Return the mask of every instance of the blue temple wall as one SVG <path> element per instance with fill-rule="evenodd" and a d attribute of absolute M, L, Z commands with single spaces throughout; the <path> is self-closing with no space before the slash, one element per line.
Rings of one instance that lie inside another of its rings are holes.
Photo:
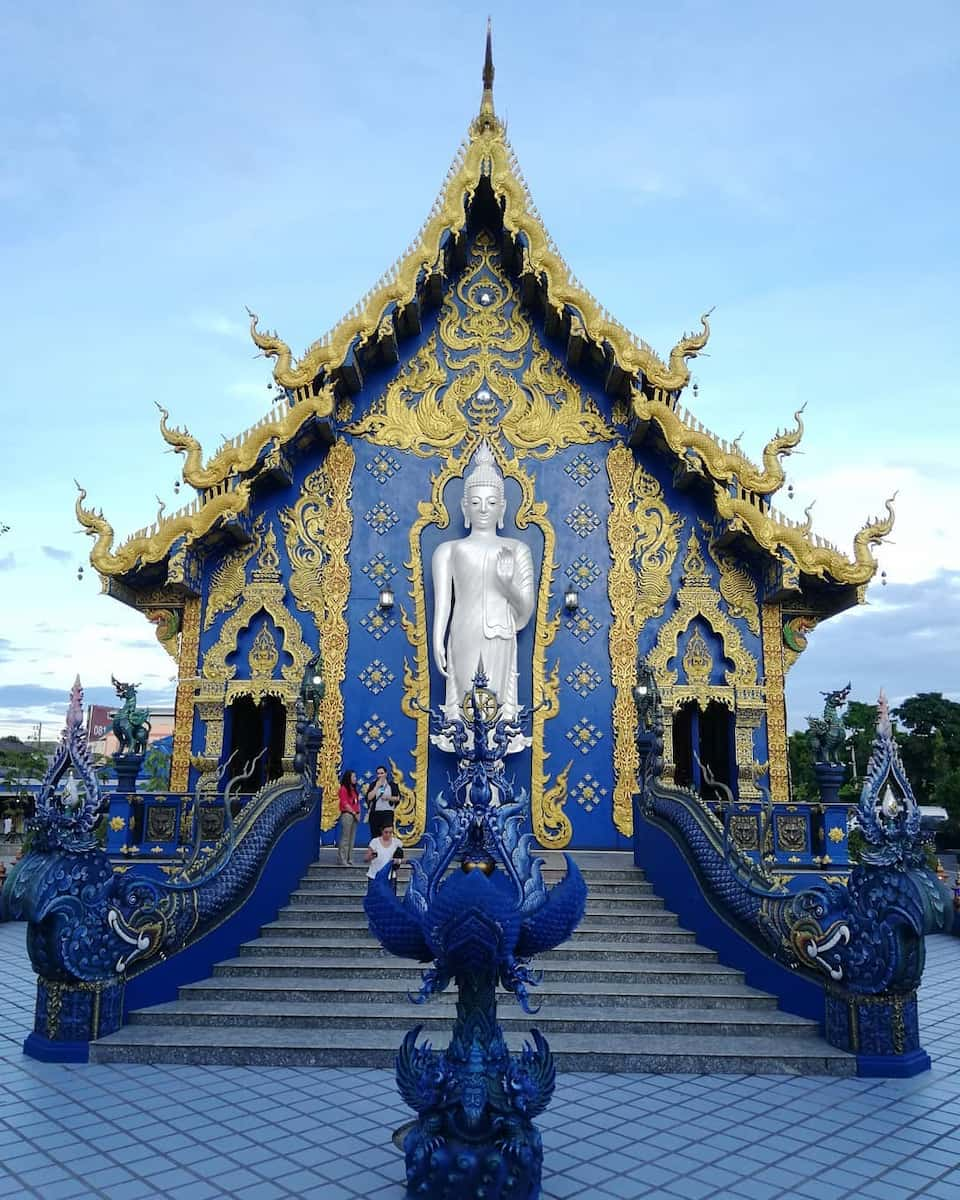
<path fill-rule="evenodd" d="M 593 373 L 566 365 L 562 346 L 546 332 L 542 320 L 523 309 L 540 344 L 553 354 L 558 378 L 572 381 L 605 419 L 614 439 L 562 446 L 547 459 L 527 453 L 519 462 L 534 479 L 535 500 L 545 501 L 555 537 L 555 570 L 546 618 L 560 618 L 556 635 L 546 654 L 547 671 L 559 664 L 559 711 L 544 722 L 545 769 L 553 778 L 570 763 L 565 811 L 573 824 L 573 846 L 628 849 L 630 840 L 614 828 L 611 808 L 614 785 L 612 713 L 614 698 L 608 640 L 613 616 L 606 585 L 611 561 L 607 524 L 611 504 L 606 462 L 610 447 L 626 440 L 626 412 L 612 403 Z M 365 366 L 362 390 L 337 417 L 338 435 L 348 440 L 355 455 L 350 506 L 354 521 L 348 556 L 352 584 L 345 614 L 349 632 L 343 689 L 342 763 L 366 781 L 378 764 L 392 761 L 408 772 L 416 737 L 416 723 L 401 711 L 405 662 L 412 663 L 414 650 L 401 624 L 401 608 L 413 619 L 410 531 L 421 504 L 431 499 L 432 477 L 449 463 L 447 450 L 427 457 L 352 435 L 345 428 L 362 417 L 432 338 L 438 338 L 441 308 L 424 314 L 421 332 L 402 341 L 400 363 Z M 684 518 L 670 575 L 671 593 L 662 616 L 646 621 L 639 634 L 639 651 L 646 656 L 653 648 L 661 626 L 674 610 L 688 537 L 695 530 L 715 586 L 720 573 L 707 552 L 708 536 L 699 523 L 713 520 L 707 489 L 679 489 L 674 482 L 674 461 L 644 445 L 635 454 L 659 487 L 668 508 Z M 306 455 L 291 454 L 292 482 L 253 490 L 251 519 L 263 516 L 275 530 L 282 577 L 288 581 L 291 569 L 279 514 L 298 500 L 306 478 L 321 462 L 325 450 L 316 442 Z M 450 521 L 446 529 L 427 524 L 420 542 L 427 627 L 416 631 L 428 644 L 431 704 L 443 701 L 443 685 L 429 649 L 433 598 L 429 559 L 439 542 L 465 534 L 459 508 L 463 480 L 454 474 L 442 493 Z M 544 537 L 535 524 L 518 530 L 513 522 L 522 494 L 517 480 L 507 477 L 507 535 L 528 543 L 538 572 L 543 568 Z M 518 637 L 521 703 L 530 703 L 536 615 Z M 720 608 L 738 628 L 743 645 L 756 662 L 762 684 L 762 638 L 720 600 Z M 697 623 L 715 661 L 710 684 L 724 687 L 727 662 L 716 634 L 702 620 Z M 428 797 L 446 785 L 450 756 L 432 747 L 428 759 Z M 311 651 L 320 645 L 315 621 L 287 596 L 286 603 Z M 240 633 L 234 661 L 241 676 L 262 615 Z M 510 756 L 509 765 L 520 787 L 531 788 L 531 753 Z M 221 613 L 200 636 L 200 664 L 215 644 L 229 613 Z M 465 272 L 494 286 L 512 288 L 496 270 L 467 261 Z M 207 598 L 221 554 L 210 554 L 203 566 L 204 623 Z M 512 373 L 518 382 L 534 354 L 532 338 L 516 358 Z M 765 723 L 754 734 L 753 757 L 762 762 L 768 755 Z M 392 586 L 397 602 L 390 613 L 377 607 L 382 585 Z M 571 583 L 579 594 L 576 612 L 565 611 L 562 594 Z M 204 753 L 203 725 L 195 713 L 193 754 Z M 681 661 L 692 631 L 681 633 L 673 666 L 682 673 Z M 453 282 L 444 298 L 467 315 Z M 447 350 L 448 378 L 456 371 L 457 354 Z M 225 756 L 229 738 L 228 715 L 221 753 Z M 290 660 L 282 655 L 275 674 Z"/>

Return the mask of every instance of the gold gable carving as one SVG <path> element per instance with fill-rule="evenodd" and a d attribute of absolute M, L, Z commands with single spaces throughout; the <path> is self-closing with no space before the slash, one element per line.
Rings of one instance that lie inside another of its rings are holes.
<path fill-rule="evenodd" d="M 246 694 L 258 699 L 267 694 L 276 694 L 292 700 L 296 694 L 310 654 L 298 622 L 285 605 L 286 588 L 280 578 L 275 533 L 270 525 L 257 540 L 257 565 L 252 572 L 252 580 L 245 585 L 241 605 L 223 623 L 217 640 L 204 656 L 201 677 L 208 685 L 201 688 L 205 695 L 210 694 L 209 683 L 225 686 L 225 702 L 229 704 L 235 696 Z M 282 651 L 291 658 L 289 663 L 280 667 L 280 673 L 286 687 L 278 686 L 279 681 L 251 674 L 251 680 L 236 679 L 237 665 L 226 660 L 236 652 L 238 636 L 243 629 L 250 627 L 261 612 L 269 615 L 275 628 L 283 636 Z"/>
<path fill-rule="evenodd" d="M 701 617 L 721 640 L 724 657 L 734 665 L 724 673 L 727 685 L 741 687 L 756 687 L 758 673 L 757 662 L 744 645 L 739 631 L 733 621 L 719 609 L 719 597 L 710 579 L 697 533 L 692 531 L 687 543 L 687 550 L 682 564 L 683 580 L 676 596 L 677 610 L 661 625 L 655 645 L 647 660 L 660 687 L 677 685 L 678 671 L 669 667 L 670 661 L 676 657 L 679 638 L 697 617 Z"/>

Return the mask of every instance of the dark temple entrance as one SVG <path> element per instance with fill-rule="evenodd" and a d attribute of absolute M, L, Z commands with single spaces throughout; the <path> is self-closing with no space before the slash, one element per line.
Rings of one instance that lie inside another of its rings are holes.
<path fill-rule="evenodd" d="M 735 724 L 734 716 L 726 706 L 712 700 L 703 713 L 694 701 L 683 704 L 673 715 L 673 749 L 675 768 L 675 782 L 680 786 L 690 787 L 711 801 L 723 799 L 704 783 L 701 764 L 706 764 L 716 781 L 730 787 L 735 799 L 737 795 L 734 748 Z"/>
<path fill-rule="evenodd" d="M 243 782 L 241 790 L 246 793 L 255 791 L 271 780 L 278 778 L 283 772 L 283 758 L 286 728 L 286 709 L 278 697 L 265 696 L 259 704 L 248 696 L 240 696 L 229 708 L 229 731 L 227 757 L 234 755 L 228 775 L 229 780 L 236 779 L 262 751 L 267 750 L 257 763 L 252 776 Z"/>

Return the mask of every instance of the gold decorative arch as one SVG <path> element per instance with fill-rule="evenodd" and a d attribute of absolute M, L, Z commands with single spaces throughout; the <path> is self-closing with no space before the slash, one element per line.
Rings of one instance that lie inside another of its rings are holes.
<path fill-rule="evenodd" d="M 725 674 L 726 683 L 731 686 L 757 686 L 758 669 L 756 660 L 745 647 L 736 625 L 719 607 L 720 596 L 715 589 L 706 566 L 698 534 L 695 530 L 690 533 L 682 566 L 683 580 L 677 594 L 677 609 L 661 627 L 654 648 L 646 658 L 661 688 L 678 684 L 678 670 L 669 666 L 670 661 L 676 658 L 679 638 L 697 617 L 701 617 L 721 640 L 724 655 L 733 665 Z"/>

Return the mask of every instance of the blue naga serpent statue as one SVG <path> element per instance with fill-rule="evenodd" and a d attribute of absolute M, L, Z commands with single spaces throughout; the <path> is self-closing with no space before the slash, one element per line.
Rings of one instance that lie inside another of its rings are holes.
<path fill-rule="evenodd" d="M 641 814 L 680 841 L 708 900 L 747 939 L 767 955 L 825 987 L 825 1033 L 830 1044 L 857 1055 L 859 1074 L 910 1075 L 931 1065 L 919 1043 L 916 995 L 925 962 L 924 934 L 950 930 L 953 919 L 951 895 L 927 866 L 920 814 L 895 741 L 884 694 L 880 695 L 877 730 L 859 801 L 849 822 L 860 829 L 864 843 L 859 864 L 853 869 L 846 886 L 822 883 L 791 894 L 727 839 L 725 829 L 694 792 L 662 782 L 663 726 L 658 697 L 649 742 L 641 748 L 644 765 L 639 803 Z"/>
<path fill-rule="evenodd" d="M 423 1003 L 456 980 L 458 988 L 456 1019 L 447 1050 L 416 1044 L 421 1026 L 411 1029 L 403 1040 L 396 1062 L 398 1091 L 418 1116 L 404 1138 L 408 1196 L 433 1199 L 535 1200 L 540 1194 L 543 1144 L 532 1120 L 547 1107 L 554 1091 L 555 1064 L 547 1043 L 537 1029 L 518 1055 L 511 1055 L 496 1016 L 496 984 L 513 993 L 525 1012 L 532 1012 L 528 988 L 537 982 L 528 960 L 568 939 L 583 916 L 587 886 L 570 856 L 565 878 L 548 891 L 541 874 L 543 862 L 531 852 L 532 835 L 520 833 L 529 806 L 503 773 L 503 756 L 509 743 L 520 731 L 520 723 L 502 720 L 495 695 L 487 689 L 481 666 L 461 709 L 466 720 L 445 721 L 434 713 L 434 730 L 452 743 L 460 765 L 447 799 L 441 794 L 403 900 L 394 895 L 385 869 L 370 884 L 365 904 L 371 930 L 390 953 L 434 965 L 424 971 L 417 1003 Z"/>
<path fill-rule="evenodd" d="M 114 1031 L 122 1022 L 123 985 L 131 976 L 193 943 L 234 908 L 255 882 L 272 845 L 283 830 L 309 809 L 311 793 L 301 776 L 285 776 L 265 786 L 245 807 L 217 844 L 204 855 L 198 847 L 181 869 L 162 881 L 133 869 L 117 874 L 94 833 L 106 809 L 90 757 L 83 725 L 83 692 L 78 678 L 71 692 L 65 732 L 39 792 L 28 851 L 10 870 L 0 896 L 0 920 L 27 920 L 27 950 L 38 977 L 37 1021 L 24 1049 L 38 1057 L 85 1060 L 89 1041 Z M 297 730 L 302 744 L 305 721 L 299 721 Z M 224 797 L 229 820 L 230 795 Z M 299 763 L 307 766 L 300 746 Z"/>

